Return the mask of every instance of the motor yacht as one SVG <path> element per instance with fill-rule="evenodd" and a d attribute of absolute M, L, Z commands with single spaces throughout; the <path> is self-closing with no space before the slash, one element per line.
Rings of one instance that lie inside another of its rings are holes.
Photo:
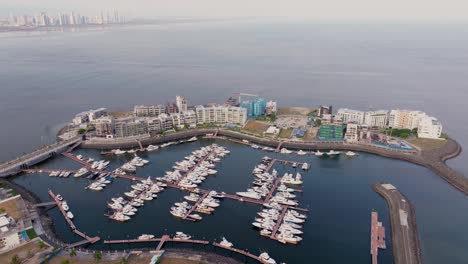
<path fill-rule="evenodd" d="M 285 148 L 282 148 L 280 151 L 281 154 L 290 154 L 293 152 Z"/>
<path fill-rule="evenodd" d="M 62 205 L 63 210 L 68 211 L 69 209 L 69 207 L 66 201 L 63 201 L 61 205 Z"/>
<path fill-rule="evenodd" d="M 150 145 L 145 149 L 148 151 L 153 151 L 159 149 L 159 146 L 151 145 Z"/>
<path fill-rule="evenodd" d="M 222 237 L 222 240 L 219 244 L 225 247 L 229 247 L 229 248 L 233 247 L 233 243 L 229 242 L 225 237 Z"/>
<path fill-rule="evenodd" d="M 267 254 L 269 253 L 264 252 L 260 254 L 259 257 L 264 263 L 272 264 L 276 264 L 276 261 Z"/>
<path fill-rule="evenodd" d="M 324 153 L 319 151 L 318 149 L 315 153 L 315 156 L 323 156 Z"/>
<path fill-rule="evenodd" d="M 348 151 L 344 154 L 349 157 L 353 157 L 357 155 L 357 153 L 350 151 Z"/>
<path fill-rule="evenodd" d="M 88 174 L 89 170 L 84 167 L 80 169 L 75 173 L 74 178 L 75 176 L 75 178 L 83 176 L 87 174 Z"/>
<path fill-rule="evenodd" d="M 147 240 L 152 239 L 156 236 L 148 234 L 147 234 L 143 234 L 139 236 L 138 239 L 139 240 Z"/>
<path fill-rule="evenodd" d="M 305 155 L 308 153 L 302 150 L 300 150 L 296 153 L 299 155 Z"/>
<path fill-rule="evenodd" d="M 74 216 L 71 212 L 67 212 L 66 215 L 68 219 L 72 220 L 74 217 Z"/>
<path fill-rule="evenodd" d="M 177 231 L 173 238 L 173 239 L 182 240 L 187 240 L 191 239 L 191 236 L 182 232 L 178 231 Z"/>

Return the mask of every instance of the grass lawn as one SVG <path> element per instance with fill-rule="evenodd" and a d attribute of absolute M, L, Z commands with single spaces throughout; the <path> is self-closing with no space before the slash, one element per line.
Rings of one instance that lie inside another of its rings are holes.
<path fill-rule="evenodd" d="M 430 150 L 437 149 L 443 147 L 446 143 L 447 141 L 444 139 L 429 139 L 415 138 L 417 139 L 408 140 L 408 142 L 420 148 L 422 149 L 420 150 Z"/>
<path fill-rule="evenodd" d="M 33 239 L 37 237 L 38 236 L 33 228 L 26 230 L 27 236 L 28 234 L 29 239 Z"/>
<path fill-rule="evenodd" d="M 278 136 L 280 138 L 291 138 L 293 129 L 291 128 L 287 128 L 289 129 L 281 129 L 281 130 Z"/>
<path fill-rule="evenodd" d="M 298 107 L 288 107 L 286 108 L 282 108 L 278 109 L 277 115 L 307 115 L 311 112 L 315 110 L 314 108 Z"/>
<path fill-rule="evenodd" d="M 243 131 L 250 133 L 261 135 L 267 130 L 270 125 L 265 123 L 253 120 L 251 120 L 242 128 L 242 132 Z"/>

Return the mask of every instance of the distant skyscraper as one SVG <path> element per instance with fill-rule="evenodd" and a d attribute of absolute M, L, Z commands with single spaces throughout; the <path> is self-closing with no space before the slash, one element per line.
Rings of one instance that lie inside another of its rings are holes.
<path fill-rule="evenodd" d="M 117 23 L 118 23 L 120 22 L 118 10 L 116 9 L 112 10 L 114 11 L 114 21 L 112 22 Z"/>
<path fill-rule="evenodd" d="M 188 111 L 187 110 L 187 101 L 184 97 L 180 96 L 176 96 L 176 102 L 177 108 L 179 113 L 184 112 Z"/>

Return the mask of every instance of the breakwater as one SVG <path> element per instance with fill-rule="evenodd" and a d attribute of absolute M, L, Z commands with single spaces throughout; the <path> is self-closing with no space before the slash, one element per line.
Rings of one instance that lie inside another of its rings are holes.
<path fill-rule="evenodd" d="M 328 149 L 341 150 L 347 150 L 370 153 L 384 157 L 406 161 L 425 167 L 429 169 L 438 175 L 452 186 L 468 196 L 468 179 L 458 172 L 448 166 L 445 161 L 449 159 L 454 158 L 460 154 L 462 150 L 461 146 L 453 139 L 448 139 L 446 144 L 442 148 L 428 151 L 403 150 L 393 149 L 371 144 L 353 143 L 349 143 L 341 141 L 323 141 L 301 142 L 283 141 L 267 138 L 262 138 L 230 130 L 222 129 L 193 129 L 191 130 L 181 131 L 159 136 L 124 139 L 93 139 L 83 142 L 82 147 L 107 150 L 117 148 L 134 148 L 139 146 L 137 139 L 144 145 L 157 144 L 189 138 L 195 136 L 203 136 L 207 134 L 217 134 L 217 138 L 241 140 L 247 140 L 253 143 L 276 148 L 280 143 L 282 147 L 298 150 L 324 150 Z"/>
<path fill-rule="evenodd" d="M 416 215 L 414 207 L 408 199 L 402 194 L 391 184 L 379 184 L 381 183 L 372 185 L 373 190 L 383 197 L 386 201 L 389 208 L 389 215 L 391 227 L 392 244 L 394 260 L 395 264 L 423 264 L 419 238 L 416 223 Z"/>

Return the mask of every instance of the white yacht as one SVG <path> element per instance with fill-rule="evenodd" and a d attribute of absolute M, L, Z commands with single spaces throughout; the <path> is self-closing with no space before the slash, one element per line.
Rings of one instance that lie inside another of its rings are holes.
<path fill-rule="evenodd" d="M 148 151 L 153 151 L 159 149 L 159 146 L 151 145 L 150 145 L 145 149 Z"/>
<path fill-rule="evenodd" d="M 302 170 L 308 170 L 309 168 L 309 164 L 305 162 L 302 164 Z"/>
<path fill-rule="evenodd" d="M 327 155 L 332 156 L 339 155 L 340 153 L 340 152 L 332 150 L 330 150 L 327 154 L 326 152 Z"/>
<path fill-rule="evenodd" d="M 89 171 L 84 167 L 80 169 L 75 173 L 74 177 L 78 178 L 79 177 L 86 175 Z"/>
<path fill-rule="evenodd" d="M 323 156 L 323 153 L 318 150 L 315 152 L 315 156 Z"/>
<path fill-rule="evenodd" d="M 225 247 L 229 247 L 229 248 L 233 247 L 233 243 L 229 242 L 225 237 L 222 237 L 222 240 L 219 244 Z"/>
<path fill-rule="evenodd" d="M 256 199 L 261 199 L 261 197 L 258 193 L 251 191 L 247 192 L 236 192 L 237 195 L 244 197 Z"/>
<path fill-rule="evenodd" d="M 193 142 L 198 140 L 198 138 L 197 137 L 193 137 L 186 140 L 188 142 Z"/>
<path fill-rule="evenodd" d="M 69 207 L 66 201 L 64 201 L 63 200 L 62 205 L 63 210 L 68 211 L 69 209 Z"/>
<path fill-rule="evenodd" d="M 282 148 L 280 151 L 281 154 L 290 154 L 293 152 L 285 148 Z"/>
<path fill-rule="evenodd" d="M 116 155 L 119 155 L 124 154 L 127 152 L 119 149 L 114 149 L 116 150 L 112 150 L 111 152 Z"/>
<path fill-rule="evenodd" d="M 306 151 L 300 150 L 296 153 L 299 155 L 305 155 L 308 153 L 304 152 Z"/>
<path fill-rule="evenodd" d="M 263 262 L 270 264 L 276 264 L 276 261 L 267 254 L 269 253 L 264 252 L 260 254 L 259 257 Z"/>
<path fill-rule="evenodd" d="M 173 238 L 173 239 L 182 240 L 188 240 L 192 237 L 191 236 L 182 232 L 178 231 L 177 231 L 174 237 Z"/>
<path fill-rule="evenodd" d="M 66 217 L 71 220 L 75 217 L 74 216 L 71 212 L 67 212 L 66 216 L 68 216 Z"/>
<path fill-rule="evenodd" d="M 358 154 L 356 153 L 351 151 L 347 151 L 345 154 L 346 156 L 351 157 L 355 156 Z"/>
<path fill-rule="evenodd" d="M 152 239 L 156 236 L 148 234 L 147 234 L 143 234 L 139 236 L 138 239 L 139 240 L 145 240 Z"/>

